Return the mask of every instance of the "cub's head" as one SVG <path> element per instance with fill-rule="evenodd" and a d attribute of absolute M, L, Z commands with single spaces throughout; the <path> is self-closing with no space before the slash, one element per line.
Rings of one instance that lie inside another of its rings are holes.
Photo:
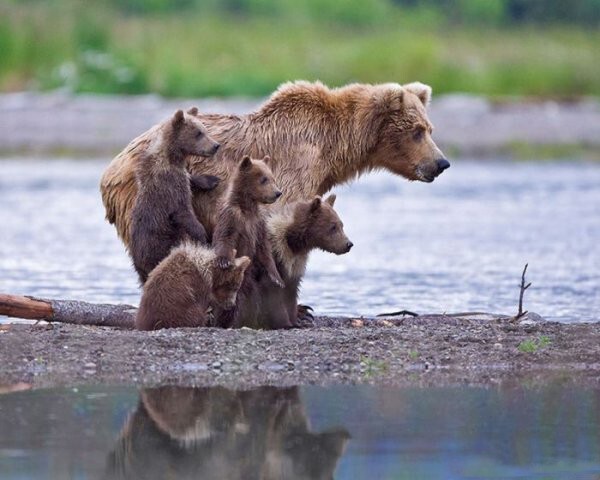
<path fill-rule="evenodd" d="M 336 197 L 332 194 L 324 200 L 316 196 L 312 201 L 300 202 L 295 206 L 293 222 L 288 230 L 287 240 L 291 249 L 297 251 L 308 250 L 316 248 L 339 255 L 349 252 L 353 244 L 346 235 L 343 228 L 343 224 L 333 207 Z"/>
<path fill-rule="evenodd" d="M 213 279 L 213 284 L 212 293 L 217 303 L 224 308 L 228 309 L 235 306 L 238 291 L 242 283 L 245 272 L 251 262 L 250 257 L 244 256 L 243 257 L 235 258 L 229 268 L 222 269 L 215 262 L 212 267 Z M 234 249 L 234 257 L 236 252 Z"/>
<path fill-rule="evenodd" d="M 206 128 L 200 120 L 195 117 L 198 112 L 197 108 L 192 108 L 186 114 L 181 110 L 177 111 L 170 120 L 171 136 L 169 143 L 170 149 L 174 150 L 177 154 L 207 157 L 214 155 L 219 148 L 220 144 L 212 139 L 208 134 Z"/>
<path fill-rule="evenodd" d="M 376 97 L 374 108 L 375 115 L 379 116 L 379 136 L 372 160 L 376 167 L 384 168 L 394 173 L 401 175 L 410 180 L 417 180 L 425 182 L 431 182 L 446 169 L 450 166 L 440 149 L 436 146 L 431 136 L 433 128 L 428 118 L 426 110 L 431 96 L 431 87 L 418 82 L 405 85 L 389 84 L 379 86 L 379 93 Z"/>
<path fill-rule="evenodd" d="M 257 202 L 267 204 L 274 203 L 282 194 L 275 182 L 270 166 L 270 157 L 266 156 L 261 160 L 252 159 L 246 155 L 239 164 L 238 181 L 244 193 Z"/>

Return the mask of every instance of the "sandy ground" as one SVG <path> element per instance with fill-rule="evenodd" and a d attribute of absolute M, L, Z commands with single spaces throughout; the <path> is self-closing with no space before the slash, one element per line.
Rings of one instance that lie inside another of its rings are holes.
<path fill-rule="evenodd" d="M 217 113 L 246 113 L 255 109 L 263 99 L 164 99 L 153 95 L 131 96 L 70 95 L 62 92 L 46 93 L 25 92 L 0 95 L 0 154 L 91 155 L 105 155 L 109 158 L 120 151 L 135 137 L 179 108 L 198 106 L 202 111 Z M 600 101 L 591 98 L 570 102 L 511 100 L 493 102 L 483 97 L 454 94 L 434 97 L 430 110 L 430 116 L 435 128 L 434 138 L 450 157 L 458 155 L 500 155 L 518 150 L 520 145 L 527 145 L 529 154 L 536 155 L 536 148 L 566 146 L 571 148 L 563 153 L 567 156 L 581 149 L 600 158 Z"/>
<path fill-rule="evenodd" d="M 316 318 L 316 327 L 301 330 L 273 331 L 202 329 L 174 329 L 148 333 L 103 327 L 76 326 L 63 324 L 41 325 L 0 325 L 0 386 L 16 385 L 20 388 L 91 384 L 131 384 L 142 385 L 175 384 L 195 386 L 221 385 L 240 388 L 269 384 L 274 385 L 361 383 L 388 385 L 488 385 L 515 381 L 541 384 L 558 379 L 586 385 L 600 385 L 600 324 L 567 324 L 527 321 L 517 324 L 501 319 L 470 317 L 451 317 L 439 315 L 415 318 L 372 320 L 329 318 Z"/>

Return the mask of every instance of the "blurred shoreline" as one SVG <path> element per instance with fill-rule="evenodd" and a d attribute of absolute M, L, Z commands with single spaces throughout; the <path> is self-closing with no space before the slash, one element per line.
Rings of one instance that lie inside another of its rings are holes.
<path fill-rule="evenodd" d="M 122 95 L 72 94 L 57 91 L 48 93 L 26 92 L 0 94 L 0 156 L 42 156 L 65 157 L 114 156 L 134 138 L 178 109 L 194 106 L 207 113 L 243 114 L 256 110 L 264 98 L 241 98 L 168 99 L 155 95 Z M 483 96 L 464 94 L 447 94 L 434 97 L 430 109 L 430 117 L 435 127 L 434 138 L 448 156 L 504 157 L 522 159 L 579 158 L 600 160 L 600 100 L 589 97 L 570 102 L 524 99 L 491 100 Z"/>

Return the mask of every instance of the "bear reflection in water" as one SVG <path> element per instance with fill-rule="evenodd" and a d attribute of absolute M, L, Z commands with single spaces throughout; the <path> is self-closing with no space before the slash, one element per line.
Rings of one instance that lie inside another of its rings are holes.
<path fill-rule="evenodd" d="M 311 433 L 297 387 L 287 388 L 263 387 L 246 391 L 233 391 L 221 387 L 193 388 L 166 386 L 141 390 L 138 407 L 128 420 L 113 452 L 109 455 L 106 478 L 142 479 L 189 478 L 216 479 L 330 479 L 350 437 L 346 430 L 338 429 L 317 433 Z"/>

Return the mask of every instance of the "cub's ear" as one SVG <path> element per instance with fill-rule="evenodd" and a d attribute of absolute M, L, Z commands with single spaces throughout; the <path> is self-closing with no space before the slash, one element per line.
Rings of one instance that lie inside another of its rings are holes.
<path fill-rule="evenodd" d="M 316 197 L 311 202 L 309 211 L 310 213 L 314 213 L 319 210 L 319 209 L 321 206 L 321 199 L 320 197 Z"/>
<path fill-rule="evenodd" d="M 251 259 L 247 256 L 243 256 L 234 260 L 235 268 L 240 270 L 245 271 L 251 263 Z"/>
<path fill-rule="evenodd" d="M 192 107 L 186 112 L 189 114 L 195 116 L 198 114 L 198 108 L 196 107 Z"/>
<path fill-rule="evenodd" d="M 333 207 L 336 199 L 336 195 L 334 194 L 330 194 L 325 200 L 325 202 L 329 204 L 332 208 Z"/>
<path fill-rule="evenodd" d="M 245 156 L 244 156 L 239 166 L 240 170 L 248 170 L 252 166 L 252 162 L 249 156 L 247 155 Z"/>
<path fill-rule="evenodd" d="M 430 102 L 432 91 L 431 87 L 422 83 L 418 82 L 414 82 L 404 85 L 403 87 L 405 90 L 417 96 L 423 105 L 427 107 Z"/>
<path fill-rule="evenodd" d="M 234 248 L 232 251 L 232 258 L 235 258 L 237 255 L 237 249 Z"/>
<path fill-rule="evenodd" d="M 181 110 L 177 110 L 172 119 L 172 124 L 174 128 L 180 128 L 183 123 L 184 117 L 183 111 Z"/>
<path fill-rule="evenodd" d="M 264 156 L 262 161 L 268 166 L 269 166 L 271 159 L 269 155 L 266 155 Z"/>

